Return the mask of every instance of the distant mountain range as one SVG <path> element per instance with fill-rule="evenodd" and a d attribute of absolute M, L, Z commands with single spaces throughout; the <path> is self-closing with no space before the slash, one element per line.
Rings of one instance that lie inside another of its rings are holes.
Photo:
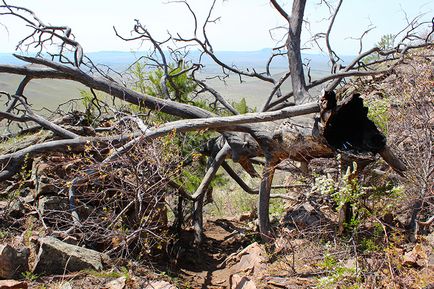
<path fill-rule="evenodd" d="M 256 69 L 260 71 L 264 70 L 268 59 L 272 54 L 272 49 L 264 49 L 256 51 L 220 51 L 215 54 L 225 63 L 245 69 Z M 146 52 L 103 51 L 99 52 L 91 52 L 86 54 L 94 63 L 106 65 L 117 71 L 122 71 L 128 68 L 130 64 L 137 60 L 140 56 L 148 54 Z M 305 62 L 310 61 L 310 65 L 313 73 L 322 74 L 329 72 L 329 60 L 327 56 L 320 54 L 301 54 Z M 272 64 L 273 74 L 281 72 L 287 69 L 288 63 L 284 57 L 274 57 Z M 207 56 L 202 56 L 202 63 L 205 67 L 205 73 L 214 73 L 220 71 L 220 67 L 215 64 L 211 58 Z M 23 62 L 14 57 L 11 53 L 0 53 L 0 63 L 5 64 L 23 64 Z M 198 60 L 200 56 L 200 51 L 190 51 L 187 57 L 190 60 Z M 344 63 L 349 62 L 354 56 L 344 56 L 342 59 Z"/>

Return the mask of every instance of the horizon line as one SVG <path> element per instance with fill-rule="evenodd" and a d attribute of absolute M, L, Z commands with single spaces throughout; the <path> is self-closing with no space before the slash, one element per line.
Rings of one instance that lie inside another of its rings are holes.
<path fill-rule="evenodd" d="M 95 51 L 91 51 L 85 52 L 86 54 L 99 53 L 132 53 L 130 54 L 147 52 L 147 50 L 139 50 L 135 51 L 131 50 L 130 51 L 122 50 L 99 50 Z M 269 50 L 273 50 L 273 48 L 261 48 L 263 49 L 251 50 L 216 50 L 215 53 L 228 53 L 226 52 L 235 53 L 248 53 L 259 52 Z M 302 50 L 301 54 L 317 55 L 321 55 L 328 56 L 325 52 L 317 51 L 303 52 Z M 6 52 L 0 51 L 0 54 L 7 54 L 13 56 L 13 54 L 24 53 L 36 53 L 34 52 L 24 52 L 20 51 Z M 342 54 L 342 56 L 357 56 L 354 54 Z M 201 50 L 190 50 L 190 52 L 198 52 Z M 165 52 L 167 51 L 166 49 Z"/>

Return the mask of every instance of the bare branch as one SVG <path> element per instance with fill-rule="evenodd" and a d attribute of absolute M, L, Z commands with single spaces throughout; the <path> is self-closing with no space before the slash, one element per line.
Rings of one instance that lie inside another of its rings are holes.
<path fill-rule="evenodd" d="M 334 12 L 326 33 L 325 36 L 326 42 L 326 46 L 328 51 L 329 57 L 331 64 L 331 71 L 332 73 L 336 71 L 336 64 L 338 60 L 339 62 L 339 58 L 332 48 L 330 42 L 330 34 L 335 21 L 337 15 L 342 4 L 343 0 L 339 0 L 339 1 L 336 8 Z M 334 58 L 336 57 L 337 59 Z"/>
<path fill-rule="evenodd" d="M 291 73 L 289 72 L 288 72 L 284 74 L 275 85 L 272 90 L 267 100 L 263 106 L 262 111 L 267 111 L 267 110 L 272 99 L 276 93 L 277 92 L 281 89 L 280 88 L 285 81 L 287 80 Z"/>
<path fill-rule="evenodd" d="M 278 12 L 284 17 L 286 21 L 290 22 L 290 17 L 284 9 L 278 4 L 276 0 L 270 0 L 271 3 Z"/>
<path fill-rule="evenodd" d="M 204 81 L 196 80 L 195 80 L 197 83 L 207 91 L 211 93 L 216 99 L 219 102 L 227 109 L 235 115 L 238 115 L 239 113 L 220 93 L 211 87 L 207 85 Z"/>

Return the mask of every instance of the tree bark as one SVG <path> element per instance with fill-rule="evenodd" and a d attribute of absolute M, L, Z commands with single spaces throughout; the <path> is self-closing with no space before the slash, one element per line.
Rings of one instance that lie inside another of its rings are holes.
<path fill-rule="evenodd" d="M 275 166 L 277 165 L 278 161 L 275 159 L 266 158 L 266 162 L 263 169 L 262 178 L 259 191 L 258 206 L 258 214 L 259 230 L 261 238 L 264 242 L 271 242 L 272 238 L 270 227 L 269 213 L 269 209 L 270 193 L 275 170 Z"/>
<path fill-rule="evenodd" d="M 208 169 L 201 183 L 192 197 L 196 201 L 194 201 L 193 224 L 195 235 L 195 239 L 194 237 L 195 244 L 200 244 L 203 240 L 203 209 L 204 197 L 207 190 L 216 174 L 218 169 L 225 159 L 230 150 L 229 144 L 225 144 L 221 150 L 218 153 L 210 164 Z"/>
<path fill-rule="evenodd" d="M 289 62 L 289 67 L 291 74 L 292 87 L 294 95 L 295 103 L 300 103 L 306 97 L 308 93 L 306 87 L 306 85 L 303 68 L 303 64 L 301 56 L 301 43 L 300 39 L 305 8 L 306 0 L 294 0 L 292 8 L 292 15 L 290 16 L 287 43 L 287 50 Z"/>

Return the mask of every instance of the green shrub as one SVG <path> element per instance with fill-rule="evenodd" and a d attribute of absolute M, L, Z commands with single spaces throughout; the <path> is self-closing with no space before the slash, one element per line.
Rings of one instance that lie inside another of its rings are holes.
<path fill-rule="evenodd" d="M 387 97 L 382 99 L 372 99 L 367 101 L 367 105 L 369 109 L 368 114 L 368 118 L 374 122 L 374 123 L 380 130 L 382 132 L 386 135 L 388 134 L 388 129 L 390 116 L 389 115 L 390 101 Z"/>

